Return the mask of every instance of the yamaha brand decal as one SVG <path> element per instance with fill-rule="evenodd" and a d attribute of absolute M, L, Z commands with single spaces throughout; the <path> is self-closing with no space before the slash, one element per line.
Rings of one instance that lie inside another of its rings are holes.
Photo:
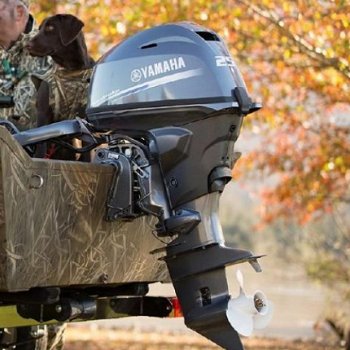
<path fill-rule="evenodd" d="M 187 68 L 183 57 L 175 57 L 170 59 L 159 62 L 139 68 L 132 71 L 130 77 L 132 82 L 136 83 L 141 81 L 143 79 L 148 79 L 163 74 L 170 72 L 177 71 L 183 68 Z"/>

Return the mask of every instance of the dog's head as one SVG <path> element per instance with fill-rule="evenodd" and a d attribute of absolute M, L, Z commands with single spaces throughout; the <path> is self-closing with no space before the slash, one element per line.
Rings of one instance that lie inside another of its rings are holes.
<path fill-rule="evenodd" d="M 38 34 L 32 38 L 27 47 L 31 55 L 40 57 L 47 56 L 51 56 L 66 48 L 76 40 L 84 40 L 82 30 L 84 24 L 81 20 L 74 16 L 69 14 L 58 14 L 53 16 L 52 16 L 45 19 L 40 26 Z"/>

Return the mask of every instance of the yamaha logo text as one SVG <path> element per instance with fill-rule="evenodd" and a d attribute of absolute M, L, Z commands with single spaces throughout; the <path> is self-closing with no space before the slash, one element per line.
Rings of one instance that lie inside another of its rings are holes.
<path fill-rule="evenodd" d="M 184 61 L 183 57 L 175 57 L 170 59 L 162 61 L 133 70 L 130 77 L 132 82 L 136 83 L 141 81 L 143 79 L 148 79 L 163 74 L 170 72 L 179 70 L 186 67 L 185 61 Z"/>

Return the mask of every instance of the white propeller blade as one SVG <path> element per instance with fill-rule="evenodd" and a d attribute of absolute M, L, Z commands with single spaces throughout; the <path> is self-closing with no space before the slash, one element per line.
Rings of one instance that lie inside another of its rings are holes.
<path fill-rule="evenodd" d="M 228 307 L 226 313 L 228 320 L 233 328 L 242 335 L 246 336 L 250 336 L 254 329 L 260 329 L 265 328 L 272 318 L 272 312 L 273 310 L 271 302 L 268 301 L 264 293 L 257 291 L 252 295 L 246 295 L 243 286 L 243 275 L 239 269 L 236 274 L 236 275 L 240 288 L 240 295 L 236 298 L 231 298 L 228 303 Z"/>

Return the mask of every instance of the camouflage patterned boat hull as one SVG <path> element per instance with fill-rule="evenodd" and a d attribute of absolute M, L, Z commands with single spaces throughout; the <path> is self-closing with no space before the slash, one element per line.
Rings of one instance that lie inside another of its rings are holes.
<path fill-rule="evenodd" d="M 145 281 L 146 282 L 167 280 L 168 275 L 165 263 L 159 260 L 159 254 L 149 254 L 153 250 L 164 245 L 151 234 L 156 220 L 148 215 L 129 222 L 119 222 L 109 223 L 104 220 L 106 198 L 114 171 L 112 166 L 75 162 L 31 159 L 5 128 L 0 127 L 0 153 L 1 157 L 0 170 L 0 290 L 13 292 L 40 286 L 96 285 Z"/>

